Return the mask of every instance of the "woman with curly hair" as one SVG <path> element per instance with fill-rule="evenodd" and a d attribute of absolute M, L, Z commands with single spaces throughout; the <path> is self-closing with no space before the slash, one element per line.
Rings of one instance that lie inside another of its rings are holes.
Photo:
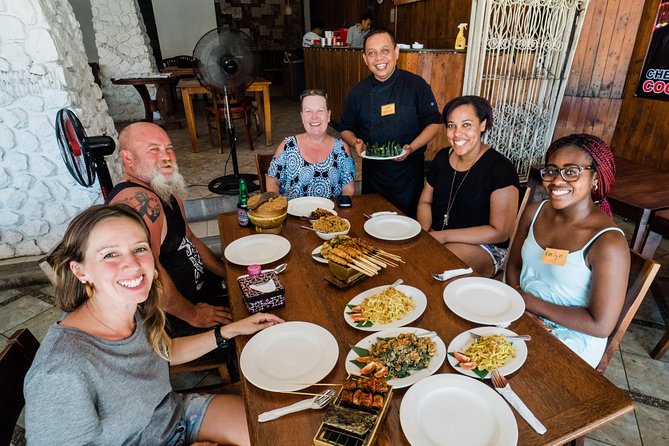
<path fill-rule="evenodd" d="M 180 364 L 199 357 L 239 334 L 249 334 L 283 321 L 276 316 L 260 313 L 194 336 L 169 339 L 164 330 L 165 315 L 158 305 L 159 282 L 149 241 L 149 232 L 141 216 L 131 207 L 120 204 L 93 206 L 75 217 L 68 227 L 62 241 L 50 257 L 56 274 L 56 305 L 67 314 L 49 328 L 25 380 L 24 391 L 26 403 L 26 437 L 31 445 L 74 444 L 180 445 L 206 441 L 228 444 L 249 444 L 243 401 L 234 395 L 180 395 L 172 391 L 169 379 L 169 363 Z"/>
<path fill-rule="evenodd" d="M 546 151 L 545 166 L 541 171 L 541 176 L 548 195 L 548 200 L 528 206 L 520 222 L 516 238 L 512 247 L 507 272 L 507 283 L 519 290 L 525 301 L 527 311 L 539 317 L 549 330 L 593 367 L 597 366 L 606 348 L 607 338 L 615 327 L 624 303 L 630 262 L 629 249 L 623 232 L 614 224 L 606 197 L 614 183 L 615 167 L 612 152 L 603 141 L 593 135 L 575 134 L 555 140 Z"/>
<path fill-rule="evenodd" d="M 462 96 L 451 100 L 444 108 L 442 117 L 451 147 L 440 150 L 434 158 L 418 203 L 417 218 L 423 228 L 482 276 L 491 277 L 501 268 L 504 262 L 518 207 L 518 176 L 512 163 L 500 153 L 482 142 L 481 136 L 493 126 L 493 111 L 489 102 L 480 96 Z"/>

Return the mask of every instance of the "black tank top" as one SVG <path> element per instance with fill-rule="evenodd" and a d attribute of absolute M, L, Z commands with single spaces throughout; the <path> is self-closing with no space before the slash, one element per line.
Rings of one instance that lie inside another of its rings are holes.
<path fill-rule="evenodd" d="M 205 269 L 199 252 L 186 236 L 186 224 L 175 196 L 171 196 L 169 205 L 159 198 L 167 223 L 167 233 L 161 245 L 159 260 L 162 266 L 166 270 L 179 292 L 193 303 L 200 302 L 213 295 L 221 294 L 220 280 L 212 273 Z M 108 203 L 125 188 L 140 187 L 154 193 L 148 187 L 134 182 L 126 181 L 116 185 L 107 197 L 106 203 Z"/>

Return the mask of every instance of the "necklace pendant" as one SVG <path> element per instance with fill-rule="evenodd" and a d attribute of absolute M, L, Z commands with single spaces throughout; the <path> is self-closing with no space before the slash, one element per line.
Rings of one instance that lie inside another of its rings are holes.
<path fill-rule="evenodd" d="M 444 213 L 444 218 L 442 227 L 444 228 L 448 226 L 449 220 L 449 215 L 447 212 L 445 215 Z"/>

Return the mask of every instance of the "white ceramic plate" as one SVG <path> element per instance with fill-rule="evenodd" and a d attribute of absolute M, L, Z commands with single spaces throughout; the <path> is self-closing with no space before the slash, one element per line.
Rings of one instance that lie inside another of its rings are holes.
<path fill-rule="evenodd" d="M 310 386 L 295 383 L 316 383 L 325 377 L 335 365 L 339 355 L 339 349 L 335 338 L 331 333 L 322 327 L 311 323 L 295 321 L 275 325 L 259 332 L 253 336 L 243 349 L 240 358 L 240 364 L 241 372 L 248 381 L 262 389 L 279 392 L 299 390 Z"/>
<path fill-rule="evenodd" d="M 413 446 L 467 445 L 472 446 L 516 446 L 518 439 L 518 428 L 514 415 L 509 406 L 499 394 L 480 381 L 456 374 L 440 374 L 426 378 L 409 389 L 402 399 L 400 410 L 400 420 L 402 429 L 406 437 Z"/>
<path fill-rule="evenodd" d="M 320 263 L 328 264 L 328 260 L 321 256 L 320 254 L 322 246 L 323 245 L 319 245 L 311 252 L 312 258 L 316 261 Z"/>
<path fill-rule="evenodd" d="M 381 292 L 391 285 L 384 285 L 370 289 L 359 294 L 352 299 L 346 306 L 344 310 L 344 318 L 349 325 L 360 330 L 367 331 L 378 331 L 405 326 L 420 317 L 427 307 L 427 299 L 425 294 L 420 290 L 414 287 L 406 285 L 398 285 L 396 288 L 403 293 L 411 297 L 415 304 L 414 309 L 399 319 L 387 324 L 374 324 L 370 326 L 361 326 L 352 320 L 350 314 L 350 306 L 356 306 L 363 302 L 365 298 Z"/>
<path fill-rule="evenodd" d="M 314 209 L 320 208 L 328 210 L 333 210 L 335 206 L 334 202 L 328 199 L 320 197 L 299 197 L 288 201 L 288 206 L 287 210 L 288 214 L 299 217 L 308 217 Z"/>
<path fill-rule="evenodd" d="M 446 350 L 450 353 L 457 351 L 463 353 L 472 344 L 473 339 L 470 333 L 474 333 L 483 336 L 494 335 L 517 336 L 517 333 L 510 330 L 498 327 L 480 327 L 468 330 L 455 337 Z M 523 365 L 526 360 L 528 352 L 527 345 L 523 340 L 511 342 L 516 351 L 516 356 L 512 358 L 502 367 L 498 369 L 501 374 L 505 376 L 510 374 L 518 370 Z M 465 375 L 478 378 L 490 379 L 490 372 L 483 376 L 478 375 L 474 371 L 464 369 L 458 366 L 458 361 L 449 353 L 447 358 L 451 366 L 457 371 Z"/>
<path fill-rule="evenodd" d="M 405 240 L 414 237 L 420 233 L 422 228 L 417 221 L 408 217 L 399 215 L 382 215 L 370 219 L 365 222 L 364 229 L 368 234 L 376 238 L 384 240 Z"/>
<path fill-rule="evenodd" d="M 281 236 L 270 234 L 254 234 L 237 239 L 231 243 L 225 248 L 224 257 L 229 261 L 235 264 L 242 265 L 260 264 L 261 265 L 268 264 L 282 258 L 290 251 L 291 245 L 287 239 Z"/>
<path fill-rule="evenodd" d="M 431 359 L 429 366 L 424 369 L 412 372 L 408 377 L 390 380 L 387 382 L 396 389 L 410 386 L 418 381 L 435 373 L 442 365 L 447 355 L 445 344 L 437 334 L 430 338 L 437 344 L 437 352 Z M 419 335 L 427 333 L 430 331 L 421 328 L 409 327 L 398 328 L 390 329 L 374 333 L 359 341 L 356 346 L 369 350 L 378 338 L 391 337 L 397 336 L 402 333 L 415 333 Z M 346 358 L 345 368 L 348 373 L 359 375 L 361 370 L 354 364 L 351 361 L 359 357 L 354 350 L 350 350 Z"/>
<path fill-rule="evenodd" d="M 366 155 L 366 151 L 361 152 L 361 157 L 364 158 L 374 160 L 392 160 L 400 157 L 406 154 L 406 150 L 402 149 L 402 150 L 399 155 L 388 157 L 370 156 Z"/>
<path fill-rule="evenodd" d="M 443 297 L 447 307 L 457 315 L 472 322 L 488 325 L 506 326 L 520 317 L 525 309 L 525 304 L 521 295 L 513 288 L 499 281 L 487 278 L 473 277 L 468 277 L 456 280 L 447 285 L 443 292 Z"/>

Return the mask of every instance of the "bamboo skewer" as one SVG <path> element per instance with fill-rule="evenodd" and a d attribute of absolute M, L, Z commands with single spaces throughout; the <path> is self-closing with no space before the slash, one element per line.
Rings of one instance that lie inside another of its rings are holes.
<path fill-rule="evenodd" d="M 377 248 L 376 253 L 381 255 L 403 263 L 405 263 L 400 256 L 392 254 L 382 250 L 378 249 Z"/>
<path fill-rule="evenodd" d="M 337 386 L 335 387 L 343 386 L 343 383 L 287 383 L 284 385 L 296 385 L 315 386 Z"/>
<path fill-rule="evenodd" d="M 318 396 L 322 396 L 322 394 L 320 393 L 299 392 L 297 391 L 282 391 L 278 393 L 292 394 L 299 395 L 314 396 L 314 397 Z"/>
<path fill-rule="evenodd" d="M 364 274 L 370 277 L 374 276 L 376 274 L 359 267 L 358 266 L 351 263 L 350 263 L 346 265 L 346 266 L 350 267 L 355 270 Z"/>

